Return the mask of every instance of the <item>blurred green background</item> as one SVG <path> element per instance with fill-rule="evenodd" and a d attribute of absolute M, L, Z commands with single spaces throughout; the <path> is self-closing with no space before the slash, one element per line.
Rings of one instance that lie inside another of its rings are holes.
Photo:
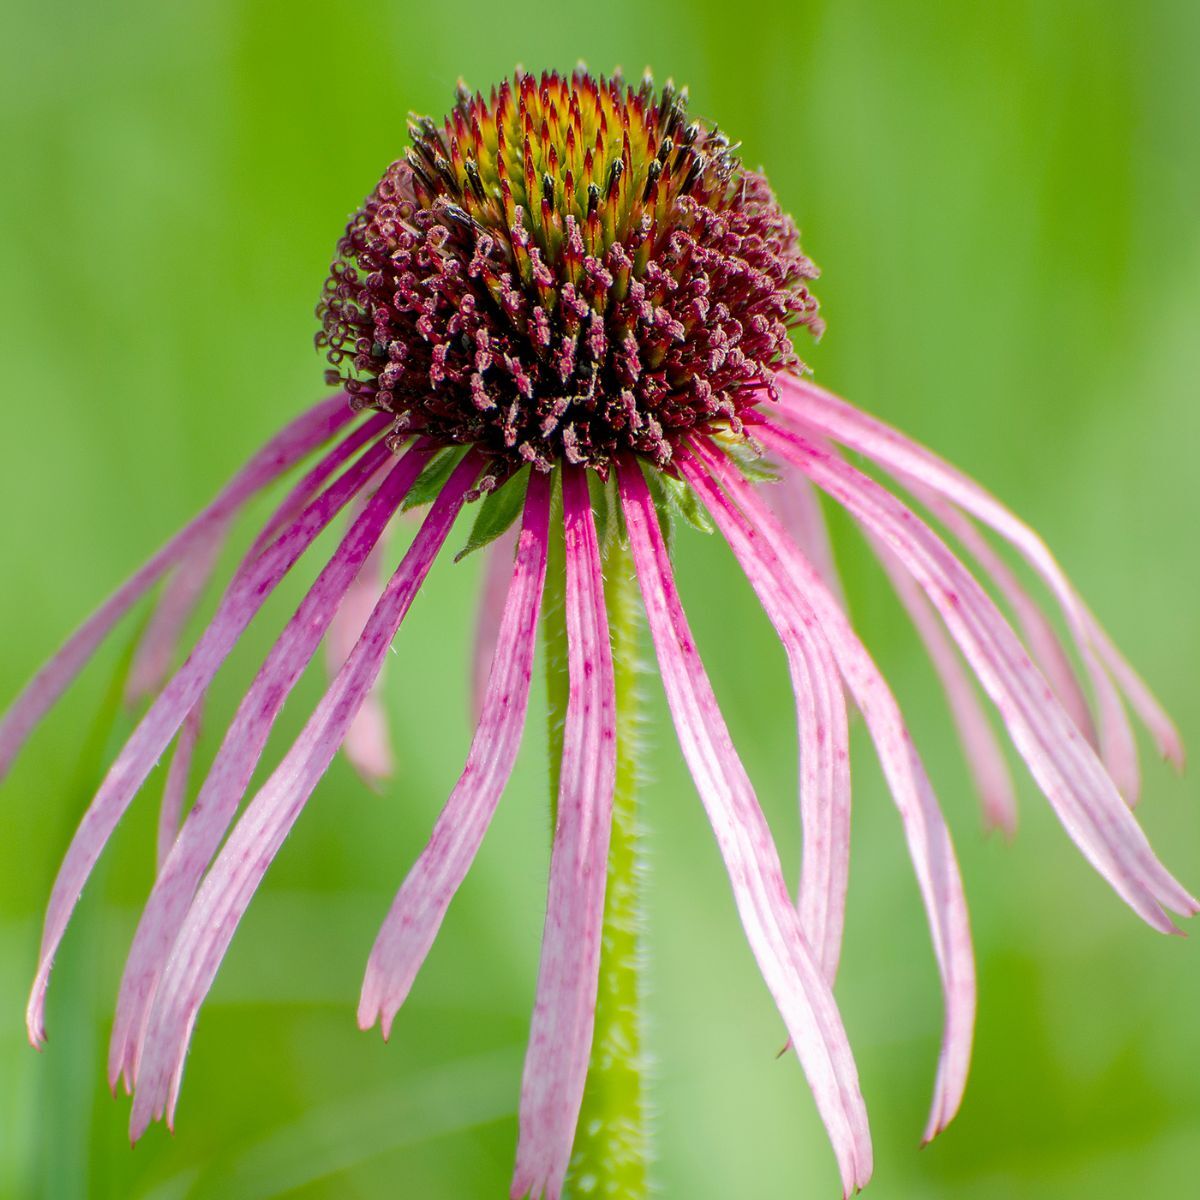
<path fill-rule="evenodd" d="M 0 194 L 1 328 L 9 379 L 4 435 L 0 696 L 10 697 L 61 638 L 283 421 L 322 392 L 311 311 L 344 218 L 404 145 L 407 110 L 443 113 L 458 75 L 483 87 L 515 66 L 651 67 L 691 86 L 694 111 L 717 118 L 767 171 L 826 275 L 818 288 L 830 331 L 807 355 L 821 380 L 921 437 L 996 489 L 1037 525 L 1194 742 L 1200 727 L 1196 455 L 1200 440 L 1200 138 L 1200 7 L 1191 1 L 1004 0 L 984 5 L 919 2 L 502 4 L 78 3 L 8 0 L 0 110 L 7 180 Z M 106 1095 L 103 1056 L 120 964 L 151 877 L 158 772 L 129 816 L 83 901 L 54 973 L 45 1054 L 25 1045 L 23 1011 L 47 890 L 98 767 L 90 735 L 126 631 L 37 734 L 0 794 L 0 1196 L 17 1198 L 500 1197 L 508 1194 L 521 1057 L 536 973 L 547 860 L 543 737 L 537 705 L 517 777 L 388 1046 L 354 1028 L 358 983 L 375 930 L 458 770 L 467 744 L 467 657 L 478 563 L 440 564 L 402 634 L 387 686 L 401 773 L 382 795 L 368 793 L 340 760 L 318 791 L 251 909 L 199 1022 L 174 1138 L 157 1128 L 131 1153 L 125 1102 Z M 877 1198 L 1055 1198 L 1193 1194 L 1200 1141 L 1200 950 L 1146 931 L 1082 862 L 1022 772 L 1023 830 L 1013 846 L 985 836 L 941 698 L 913 636 L 851 528 L 834 522 L 856 621 L 901 695 L 956 835 L 973 914 L 982 1001 L 973 1076 L 961 1117 L 932 1147 L 918 1152 L 942 1019 L 934 963 L 898 823 L 861 727 L 856 730 L 855 845 L 846 954 L 838 989 L 873 1117 Z M 785 1035 L 742 937 L 721 866 L 653 684 L 649 896 L 657 1178 L 666 1197 L 836 1196 L 834 1163 L 795 1061 L 774 1059 Z M 751 594 L 716 539 L 684 537 L 679 568 L 702 648 L 789 865 L 797 861 L 792 713 L 783 664 Z M 1170 866 L 1200 885 L 1195 788 L 1150 760 L 1142 818 Z M 298 592 L 294 583 L 257 624 L 218 682 L 206 751 Z M 282 720 L 276 755 L 320 692 L 314 671 Z"/>

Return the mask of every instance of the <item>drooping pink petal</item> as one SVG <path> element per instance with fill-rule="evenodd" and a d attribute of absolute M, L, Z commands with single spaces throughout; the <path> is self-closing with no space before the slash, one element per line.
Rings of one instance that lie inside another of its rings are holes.
<path fill-rule="evenodd" d="M 817 492 L 801 472 L 785 469 L 776 483 L 764 489 L 763 493 L 774 513 L 795 542 L 801 552 L 818 571 L 826 585 L 845 607 L 843 590 L 826 521 Z"/>
<path fill-rule="evenodd" d="M 560 782 L 540 970 L 521 1093 L 518 1147 L 511 1196 L 559 1200 L 571 1154 L 593 1039 L 616 764 L 616 725 L 614 679 L 601 564 L 585 469 L 563 466 L 563 492 L 569 692 L 564 729 Z"/>
<path fill-rule="evenodd" d="M 950 836 L 932 788 L 890 688 L 858 638 L 839 604 L 772 514 L 757 489 L 751 487 L 725 456 L 699 442 L 696 450 L 735 503 L 730 516 L 737 518 L 739 508 L 748 526 L 777 554 L 788 577 L 814 608 L 846 682 L 866 722 L 901 820 L 928 918 L 944 996 L 945 1022 L 931 1110 L 924 1137 L 928 1142 L 950 1122 L 960 1106 L 969 1069 L 976 1002 L 975 972 L 965 895 Z"/>
<path fill-rule="evenodd" d="M 202 702 L 198 702 L 189 712 L 180 727 L 170 765 L 167 772 L 160 809 L 156 843 L 156 863 L 159 873 L 163 869 L 179 831 L 188 788 L 192 760 L 201 729 Z"/>
<path fill-rule="evenodd" d="M 126 688 L 127 699 L 132 702 L 156 693 L 162 685 L 181 632 L 213 571 L 227 529 L 215 529 L 210 544 L 193 551 L 202 561 L 194 563 L 191 555 L 171 578 L 168 588 L 140 641 L 131 671 L 132 686 Z M 290 520 L 294 519 L 316 492 L 340 466 L 367 442 L 379 436 L 392 420 L 387 414 L 376 414 L 350 433 L 312 468 L 279 505 L 242 560 L 237 573 L 242 576 Z M 199 734 L 201 701 L 192 709 L 181 730 L 165 784 L 158 831 L 157 862 L 160 871 L 177 835 L 196 738 Z M 373 480 L 364 486 L 362 495 L 372 491 Z"/>
<path fill-rule="evenodd" d="M 981 799 L 985 822 L 989 827 L 1001 829 L 1010 836 L 1015 833 L 1017 821 L 1016 799 L 1011 775 L 990 723 L 979 702 L 978 696 L 942 626 L 921 590 L 887 547 L 878 538 L 871 538 L 877 556 L 924 645 L 945 692 L 951 715 L 958 730 L 965 757 Z"/>
<path fill-rule="evenodd" d="M 481 713 L 464 769 L 434 826 L 431 838 L 401 887 L 383 923 L 369 957 L 358 1009 L 359 1028 L 368 1029 L 379 1019 L 386 1038 L 437 933 L 449 905 L 475 857 L 515 762 L 526 716 L 546 568 L 550 498 L 549 476 L 535 470 L 531 475 L 510 583 Z"/>
<path fill-rule="evenodd" d="M 879 420 L 860 411 L 811 383 L 781 372 L 777 377 L 784 408 L 791 416 L 821 433 L 863 454 L 900 479 L 913 481 L 936 491 L 997 532 L 1014 546 L 1048 585 L 1058 601 L 1098 693 L 1104 693 L 1103 669 L 1096 668 L 1091 656 L 1094 649 L 1122 686 L 1165 757 L 1178 766 L 1182 764 L 1182 743 L 1170 719 L 1125 659 L 1121 656 L 1087 608 L 1040 537 L 981 486 L 924 447 Z"/>
<path fill-rule="evenodd" d="M 839 671 L 816 614 L 800 590 L 791 587 L 778 558 L 729 508 L 713 480 L 690 455 L 680 453 L 674 461 L 708 508 L 763 606 L 785 649 L 795 696 L 800 754 L 800 806 L 803 834 L 798 906 L 802 927 L 830 985 L 836 977 L 841 948 L 850 860 L 850 773 L 847 716 Z"/>
<path fill-rule="evenodd" d="M 162 975 L 151 1007 L 131 1116 L 131 1135 L 136 1140 L 153 1119 L 167 1113 L 171 1125 L 188 1045 L 199 1006 L 208 991 L 246 907 L 314 788 L 328 767 L 387 654 L 398 629 L 443 544 L 482 466 L 477 452 L 466 454 L 442 489 L 376 607 L 355 648 L 286 756 L 246 809 L 198 891 Z"/>
<path fill-rule="evenodd" d="M 335 676 L 353 648 L 385 586 L 384 565 L 385 538 L 380 538 L 346 592 L 330 623 L 326 639 L 326 660 L 331 677 Z M 368 786 L 376 787 L 392 775 L 394 764 L 394 757 L 381 695 L 386 666 L 380 672 L 347 733 L 342 746 L 343 754 Z"/>
<path fill-rule="evenodd" d="M 355 416 L 341 393 L 322 402 L 287 426 L 247 463 L 204 510 L 165 544 L 143 567 L 121 586 L 71 637 L 56 655 L 37 673 L 0 720 L 0 775 L 1 779 L 28 735 L 90 658 L 112 627 L 163 575 L 256 493 L 325 441 Z"/>
<path fill-rule="evenodd" d="M 629 539 L 663 683 L 684 757 L 690 768 L 726 864 L 739 914 L 763 977 L 777 1005 L 807 1077 L 836 1154 L 846 1196 L 865 1185 L 871 1175 L 872 1148 L 854 1061 L 832 993 L 804 936 L 798 914 L 789 897 L 773 841 L 751 785 L 730 738 L 683 614 L 652 498 L 636 463 L 625 463 L 619 471 L 618 481 Z"/>
<path fill-rule="evenodd" d="M 931 530 L 885 489 L 838 457 L 791 432 L 762 427 L 763 438 L 800 467 L 886 543 L 925 590 L 1004 719 L 1015 744 L 1067 830 L 1086 857 L 1144 921 L 1163 932 L 1175 931 L 1163 907 L 1190 915 L 1200 910 L 1200 906 L 1161 864 L 1089 744 L 1079 732 L 988 595 Z"/>
<path fill-rule="evenodd" d="M 1085 625 L 1102 660 L 1155 740 L 1165 758 L 1178 770 L 1183 771 L 1186 755 L 1182 740 L 1171 719 L 1143 680 L 1121 653 L 1085 603 L 1079 600 Z"/>
<path fill-rule="evenodd" d="M 904 479 L 905 485 L 969 553 L 1010 607 L 1034 657 L 1077 727 L 1093 745 L 1100 746 L 1090 704 L 1069 656 L 1051 622 L 1008 565 L 966 515 L 937 492 L 922 486 L 913 479 Z"/>
<path fill-rule="evenodd" d="M 256 612 L 294 563 L 389 453 L 384 443 L 376 443 L 297 518 L 260 557 L 234 580 L 192 654 L 156 698 L 114 762 L 83 817 L 60 868 L 48 906 L 37 973 L 27 1011 L 28 1034 L 36 1046 L 44 1040 L 44 998 L 53 958 L 81 890 L 114 828 L 186 716 L 203 695 L 215 673 Z"/>
<path fill-rule="evenodd" d="M 483 582 L 479 597 L 472 660 L 472 718 L 477 721 L 481 711 L 495 649 L 498 641 L 500 625 L 512 573 L 512 563 L 516 541 L 515 527 L 502 535 L 484 551 L 486 557 Z"/>
<path fill-rule="evenodd" d="M 243 570 L 268 547 L 326 485 L 329 480 L 351 457 L 368 444 L 379 439 L 394 419 L 387 413 L 373 413 L 323 456 L 298 480 L 289 489 L 257 534 L 245 555 L 239 569 Z M 366 484 L 362 492 L 365 496 L 370 490 L 370 484 Z"/>
<path fill-rule="evenodd" d="M 432 448 L 420 442 L 390 467 L 386 480 L 358 516 L 275 643 L 238 708 L 190 814 L 157 879 L 140 918 L 121 983 L 109 1054 L 110 1086 L 123 1075 L 127 1089 L 135 1081 L 149 1007 L 158 980 L 203 873 L 211 861 L 253 775 L 279 712 L 306 668 L 360 568 L 379 542 L 399 504 L 428 462 Z"/>
<path fill-rule="evenodd" d="M 1103 760 L 1119 791 L 1131 805 L 1136 804 L 1140 790 L 1140 772 L 1134 735 L 1119 694 L 1101 663 L 1097 659 L 1091 644 L 1079 647 L 1093 684 L 1099 716 L 1099 735 L 1094 732 L 1086 700 L 1078 686 L 1073 670 L 1049 622 L 1013 574 L 969 518 L 947 499 L 914 481 L 909 484 L 911 490 L 972 555 L 1010 603 L 1036 657 L 1077 726 L 1101 752 Z M 1080 704 L 1085 715 L 1079 716 Z"/>
<path fill-rule="evenodd" d="M 126 701 L 135 704 L 155 694 L 168 676 L 176 649 L 184 629 L 208 585 L 216 566 L 227 531 L 227 522 L 214 526 L 202 540 L 188 553 L 170 578 L 139 641 L 127 678 Z"/>

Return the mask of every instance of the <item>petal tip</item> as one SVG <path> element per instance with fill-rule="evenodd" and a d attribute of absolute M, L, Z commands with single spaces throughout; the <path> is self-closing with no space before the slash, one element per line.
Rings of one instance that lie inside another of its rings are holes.
<path fill-rule="evenodd" d="M 381 795 L 385 791 L 385 786 L 393 778 L 395 771 L 394 763 L 390 752 L 379 753 L 367 752 L 360 749 L 350 750 L 344 746 L 343 750 L 350 764 L 363 783 L 376 795 Z"/>
<path fill-rule="evenodd" d="M 48 1039 L 45 1025 L 44 1012 L 44 999 L 45 983 L 40 975 L 26 1010 L 26 1026 L 28 1039 L 32 1047 L 40 1052 Z"/>
<path fill-rule="evenodd" d="M 1157 932 L 1170 936 L 1186 936 L 1183 930 L 1179 928 L 1163 908 L 1156 904 L 1153 913 L 1145 913 L 1142 918 Z"/>
<path fill-rule="evenodd" d="M 130 1119 L 129 1134 L 131 1147 L 135 1145 L 145 1134 L 151 1119 L 148 1113 L 144 1112 L 144 1107 L 138 1104 L 136 1097 Z"/>
<path fill-rule="evenodd" d="M 378 1002 L 372 997 L 364 996 L 359 1004 L 356 1016 L 356 1020 L 359 1030 L 363 1032 L 368 1032 L 374 1027 L 380 1016 L 380 1008 Z M 383 1039 L 386 1040 L 387 1035 L 385 1030 Z"/>
<path fill-rule="evenodd" d="M 919 1149 L 924 1150 L 943 1132 L 949 1123 L 949 1120 L 943 1120 L 939 1117 L 937 1118 L 931 1117 L 920 1138 Z"/>
<path fill-rule="evenodd" d="M 848 1164 L 842 1175 L 842 1188 L 843 1200 L 850 1200 L 850 1197 L 857 1195 L 869 1184 L 873 1173 L 873 1160 L 869 1145 L 868 1145 L 862 1158 L 856 1157 L 852 1164 Z"/>
<path fill-rule="evenodd" d="M 1008 814 L 1003 814 L 992 811 L 986 811 L 984 818 L 984 829 L 985 837 L 995 835 L 1001 838 L 1006 845 L 1010 845 L 1015 841 L 1018 830 L 1018 823 L 1014 815 Z"/>

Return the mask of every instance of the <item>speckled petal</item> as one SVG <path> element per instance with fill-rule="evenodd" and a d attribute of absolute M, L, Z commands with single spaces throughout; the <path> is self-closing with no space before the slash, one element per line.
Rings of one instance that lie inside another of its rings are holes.
<path fill-rule="evenodd" d="M 777 377 L 785 409 L 790 415 L 824 435 L 862 453 L 889 472 L 937 492 L 996 531 L 1019 551 L 1055 594 L 1102 706 L 1102 718 L 1112 723 L 1108 734 L 1111 753 L 1121 755 L 1126 740 L 1119 730 L 1119 701 L 1113 703 L 1105 667 L 1117 678 L 1166 758 L 1181 766 L 1183 745 L 1170 719 L 1091 614 L 1040 537 L 982 487 L 924 447 L 884 423 L 857 410 L 829 392 L 784 372 Z M 1117 775 L 1122 774 L 1122 763 L 1116 763 Z"/>
<path fill-rule="evenodd" d="M 385 481 L 357 518 L 269 652 L 230 723 L 219 750 L 174 848 L 164 863 L 142 913 L 123 975 L 110 1045 L 109 1074 L 111 1086 L 123 1075 L 128 1088 L 135 1081 L 146 1019 L 157 983 L 202 875 L 214 856 L 252 777 L 280 711 L 307 666 L 362 562 L 370 555 L 402 499 L 429 459 L 430 448 L 417 446 L 392 467 Z"/>
<path fill-rule="evenodd" d="M 387 1038 L 395 1015 L 406 998 L 453 897 L 473 861 L 513 767 L 523 732 L 531 681 L 548 547 L 549 480 L 536 472 L 531 477 L 508 595 L 481 713 L 464 769 L 433 829 L 431 838 L 398 892 L 370 953 L 358 1009 L 359 1026 L 365 1030 L 379 1020 Z"/>
<path fill-rule="evenodd" d="M 791 586 L 778 557 L 726 502 L 711 478 L 691 456 L 678 455 L 680 471 L 703 499 L 763 606 L 785 649 L 795 696 L 800 754 L 800 806 L 803 834 L 798 906 L 802 927 L 831 985 L 836 977 L 843 933 L 850 858 L 850 773 L 847 717 L 841 677 L 815 612 L 801 592 Z"/>
<path fill-rule="evenodd" d="M 540 968 L 521 1092 L 518 1149 L 511 1196 L 559 1200 L 571 1153 L 592 1048 L 616 765 L 615 686 L 600 557 L 585 471 L 566 467 L 563 473 L 563 508 L 566 578 L 565 609 L 568 649 L 569 692 L 564 728 L 560 782 Z"/>
<path fill-rule="evenodd" d="M 973 684 L 933 610 L 918 585 L 879 538 L 871 538 L 875 551 L 901 603 L 909 615 L 943 687 L 951 714 L 981 801 L 985 823 L 988 827 L 1001 829 L 1010 836 L 1016 832 L 1017 812 L 1013 781 L 1002 751 Z"/>
<path fill-rule="evenodd" d="M 471 664 L 471 686 L 472 718 L 477 722 L 481 713 L 512 575 L 512 566 L 517 538 L 515 529 L 510 529 L 484 550 L 485 560 L 482 585 L 479 596 Z"/>
<path fill-rule="evenodd" d="M 30 682 L 0 720 L 0 775 L 2 779 L 27 736 L 91 657 L 113 626 L 159 579 L 251 497 L 332 436 L 354 416 L 341 393 L 321 402 L 291 423 L 256 454 L 201 513 L 175 535 L 95 612 Z"/>
<path fill-rule="evenodd" d="M 138 1138 L 151 1120 L 166 1113 L 171 1125 L 190 1036 L 200 1004 L 209 989 L 246 906 L 340 744 L 481 468 L 478 457 L 469 453 L 444 486 L 397 571 L 393 575 L 355 649 L 289 751 L 245 811 L 197 893 L 162 976 L 149 1017 L 131 1119 L 131 1137 Z"/>
<path fill-rule="evenodd" d="M 700 446 L 704 462 L 764 541 L 778 554 L 789 577 L 815 608 L 847 685 L 863 715 L 900 816 L 928 918 L 943 989 L 945 1019 L 933 1099 L 924 1139 L 930 1140 L 948 1124 L 960 1106 L 969 1070 L 976 1004 L 975 972 L 965 895 L 949 831 L 893 694 L 855 633 L 838 602 L 771 513 L 760 494 L 723 455 Z"/>
<path fill-rule="evenodd" d="M 287 572 L 344 505 L 349 502 L 389 451 L 379 442 L 310 505 L 247 570 L 233 581 L 217 612 L 191 655 L 159 694 L 122 749 L 85 814 L 62 862 L 48 905 L 37 974 L 27 1010 L 27 1024 L 31 1040 L 38 1046 L 44 1039 L 44 999 L 53 958 L 83 886 L 119 820 L 189 712 L 202 697 L 214 675 L 251 620 Z"/>
<path fill-rule="evenodd" d="M 1003 717 L 1016 746 L 1077 846 L 1124 900 L 1153 927 L 1165 933 L 1175 930 L 1163 907 L 1191 916 L 1200 907 L 1158 860 L 1095 753 L 1072 722 L 991 599 L 943 543 L 914 514 L 878 484 L 836 456 L 798 435 L 763 427 L 763 437 L 885 541 L 926 592 Z"/>
<path fill-rule="evenodd" d="M 621 467 L 619 483 L 630 544 L 664 686 L 679 740 L 725 861 L 741 920 L 761 971 L 782 1016 L 831 1139 L 846 1196 L 865 1185 L 872 1171 L 871 1142 L 855 1064 L 831 990 L 805 938 L 786 887 L 774 843 L 746 773 L 737 755 L 693 641 L 675 587 L 654 504 L 636 463 Z"/>

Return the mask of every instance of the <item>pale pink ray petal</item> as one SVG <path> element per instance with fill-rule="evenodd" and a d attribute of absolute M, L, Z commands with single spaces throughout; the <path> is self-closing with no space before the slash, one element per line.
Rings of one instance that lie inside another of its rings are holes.
<path fill-rule="evenodd" d="M 238 570 L 245 570 L 299 514 L 325 486 L 330 478 L 355 454 L 366 445 L 378 439 L 394 421 L 390 414 L 372 414 L 324 455 L 298 480 L 289 489 L 258 533 L 243 558 Z M 370 489 L 368 484 L 363 490 L 364 494 Z"/>
<path fill-rule="evenodd" d="M 1115 645 L 1085 603 L 1080 600 L 1086 627 L 1105 665 L 1117 682 L 1142 721 L 1150 731 L 1163 756 L 1178 770 L 1182 771 L 1185 765 L 1186 755 L 1182 740 L 1173 722 L 1144 681 Z"/>
<path fill-rule="evenodd" d="M 171 1125 L 188 1045 L 200 1004 L 207 993 L 245 909 L 311 793 L 327 769 L 386 656 L 400 626 L 444 542 L 482 466 L 480 458 L 473 450 L 460 462 L 438 496 L 398 568 L 390 580 L 358 643 L 284 759 L 247 807 L 199 889 L 164 970 L 150 1011 L 131 1118 L 131 1136 L 136 1140 L 152 1120 L 167 1113 Z"/>
<path fill-rule="evenodd" d="M 1166 758 L 1181 766 L 1183 749 L 1177 731 L 1162 709 L 1095 620 L 1040 537 L 980 485 L 924 447 L 879 420 L 857 410 L 833 394 L 783 372 L 777 376 L 784 408 L 790 415 L 826 436 L 858 451 L 902 480 L 910 480 L 935 490 L 1001 535 L 1021 553 L 1054 593 L 1098 692 L 1104 692 L 1104 670 L 1095 666 L 1090 648 L 1095 647 L 1112 673 L 1127 687 L 1127 694 Z"/>
<path fill-rule="evenodd" d="M 990 723 L 980 703 L 975 689 L 939 621 L 920 588 L 883 542 L 872 536 L 872 545 L 901 603 L 909 615 L 942 684 L 951 714 L 957 728 L 965 757 L 980 797 L 986 824 L 1011 836 L 1016 832 L 1017 814 L 1015 791 L 1008 766 Z"/>
<path fill-rule="evenodd" d="M 351 766 L 366 785 L 378 791 L 383 783 L 394 775 L 395 763 L 387 717 L 382 692 L 377 680 L 376 685 L 366 699 L 343 743 L 342 750 Z"/>
<path fill-rule="evenodd" d="M 179 831 L 189 783 L 192 759 L 201 730 L 203 701 L 199 701 L 189 712 L 180 727 L 170 765 L 167 772 L 160 809 L 156 843 L 156 861 L 158 873 L 162 871 Z"/>
<path fill-rule="evenodd" d="M 945 1019 L 932 1105 L 924 1136 L 928 1142 L 950 1122 L 961 1104 L 969 1070 L 976 1004 L 975 972 L 965 894 L 950 836 L 935 796 L 890 688 L 859 640 L 840 605 L 770 511 L 758 490 L 750 486 L 727 457 L 700 442 L 696 449 L 738 508 L 731 508 L 731 518 L 744 520 L 779 557 L 792 584 L 814 607 L 847 684 L 865 720 L 902 822 L 909 850 L 927 914 L 943 989 Z"/>
<path fill-rule="evenodd" d="M 204 510 L 173 537 L 131 577 L 72 635 L 55 656 L 41 668 L 0 720 L 0 779 L 29 734 L 91 657 L 113 626 L 163 575 L 256 493 L 333 435 L 354 416 L 343 393 L 325 400 L 291 423 L 248 461 Z"/>
<path fill-rule="evenodd" d="M 872 1170 L 871 1141 L 856 1068 L 834 998 L 800 926 L 800 918 L 789 897 L 772 837 L 720 712 L 681 607 L 652 498 L 636 463 L 625 463 L 619 471 L 618 480 L 629 539 L 661 675 L 679 740 L 726 864 L 740 918 L 765 981 L 779 1009 L 831 1139 L 846 1196 L 865 1185 Z"/>
<path fill-rule="evenodd" d="M 27 1010 L 27 1023 L 31 1040 L 39 1046 L 44 1038 L 44 1000 L 52 961 L 81 890 L 115 826 L 189 711 L 201 698 L 217 670 L 259 608 L 309 545 L 364 483 L 389 450 L 379 442 L 310 505 L 226 592 L 215 616 L 188 659 L 158 695 L 115 760 L 80 823 L 58 873 L 47 909 L 38 969 Z"/>
<path fill-rule="evenodd" d="M 428 461 L 432 448 L 420 442 L 391 467 L 388 477 L 354 522 L 271 649 L 236 712 L 179 838 L 157 879 L 141 915 L 123 975 L 110 1044 L 109 1076 L 112 1087 L 122 1075 L 128 1089 L 135 1081 L 149 1007 L 159 977 L 203 873 L 211 861 L 251 779 L 282 707 L 309 663 L 362 563 L 369 557 L 402 500 Z"/>
<path fill-rule="evenodd" d="M 708 507 L 763 606 L 785 649 L 795 696 L 800 757 L 800 807 L 803 834 L 798 906 L 803 930 L 830 984 L 835 980 L 841 950 L 850 859 L 850 765 L 846 707 L 838 668 L 815 613 L 802 594 L 790 587 L 777 555 L 731 514 L 714 482 L 688 453 L 677 453 L 675 461 L 680 471 Z"/>
<path fill-rule="evenodd" d="M 763 493 L 774 513 L 807 559 L 817 569 L 826 585 L 845 608 L 844 591 L 837 566 L 827 524 L 816 490 L 800 471 L 783 469 L 776 484 L 764 488 Z"/>
<path fill-rule="evenodd" d="M 593 1040 L 616 765 L 616 725 L 614 679 L 601 564 L 585 469 L 564 466 L 562 475 L 566 581 L 565 616 L 567 631 L 569 688 L 546 915 L 536 997 L 521 1089 L 518 1147 L 511 1196 L 559 1200 L 569 1164 Z"/>
<path fill-rule="evenodd" d="M 762 426 L 760 433 L 888 544 L 923 587 L 1005 721 L 1014 742 L 1072 838 L 1084 854 L 1126 902 L 1153 927 L 1163 932 L 1176 931 L 1163 906 L 1191 916 L 1200 906 L 1161 864 L 1095 753 L 1076 728 L 985 591 L 932 531 L 890 493 L 835 455 L 793 433 Z"/>
<path fill-rule="evenodd" d="M 525 724 L 547 560 L 550 498 L 549 476 L 535 470 L 531 475 L 522 524 L 487 689 L 465 767 L 436 822 L 430 840 L 397 893 L 368 959 L 358 1010 L 359 1028 L 368 1029 L 379 1019 L 385 1039 L 432 944 L 451 901 L 475 857 L 515 762 Z"/>
<path fill-rule="evenodd" d="M 387 539 L 381 538 L 361 567 L 333 616 L 326 638 L 326 658 L 330 676 L 334 676 L 351 652 L 384 588 L 384 554 Z M 394 758 L 382 697 L 382 683 L 386 668 L 381 670 L 350 728 L 342 745 L 343 754 L 366 784 L 376 788 L 393 773 Z"/>
<path fill-rule="evenodd" d="M 1066 654 L 1046 617 L 970 519 L 960 510 L 936 492 L 913 482 L 909 484 L 913 493 L 976 560 L 1012 606 L 1036 658 L 1077 726 L 1101 751 L 1105 763 L 1119 790 L 1130 804 L 1136 804 L 1140 790 L 1140 773 L 1134 734 L 1118 692 L 1090 647 L 1080 649 L 1094 686 L 1100 722 L 1099 737 L 1092 727 L 1090 712 Z M 1072 690 L 1063 690 L 1069 679 Z M 1078 709 L 1081 704 L 1084 715 L 1081 719 Z"/>
<path fill-rule="evenodd" d="M 1123 706 L 1108 674 L 1098 660 L 1079 615 L 1080 601 L 1065 577 L 1060 580 L 1066 591 L 1062 593 L 1044 569 L 1048 563 L 1060 577 L 1062 573 L 1041 541 L 977 485 L 921 447 L 911 444 L 910 448 L 935 474 L 917 474 L 880 456 L 875 459 L 938 511 L 939 518 L 971 549 L 982 567 L 1000 567 L 997 581 L 1023 618 L 1031 645 L 1082 733 L 1095 739 L 1090 713 L 1073 671 L 1049 625 L 1007 571 L 965 519 L 954 520 L 955 511 L 944 496 L 965 504 L 965 498 L 946 490 L 939 469 L 954 482 L 967 485 L 993 509 L 1009 517 L 1009 525 L 1027 535 L 1021 543 L 1013 542 L 1056 591 L 1095 695 L 1100 721 L 1098 742 L 1107 767 L 1119 789 L 1131 804 L 1136 802 L 1141 784 L 1134 738 Z M 888 445 L 907 442 L 901 435 L 869 417 L 844 406 Z M 811 425 L 823 434 L 829 432 L 819 420 Z M 805 384 L 806 394 L 821 390 Z M 858 450 L 859 444 L 836 437 Z M 1012 531 L 998 530 L 1012 541 Z M 1000 529 L 980 511 L 976 514 Z M 795 417 L 807 423 L 807 418 L 794 411 Z M 1036 560 L 1030 557 L 1030 550 L 1036 550 Z"/>
<path fill-rule="evenodd" d="M 512 572 L 512 563 L 516 540 L 515 526 L 494 541 L 485 551 L 484 577 L 479 597 L 472 657 L 472 718 L 478 720 L 481 711 L 495 649 L 498 641 L 500 624 Z"/>
<path fill-rule="evenodd" d="M 905 485 L 969 553 L 1011 608 L 1033 655 L 1076 725 L 1094 746 L 1100 746 L 1088 698 L 1066 650 L 1048 618 L 1011 569 L 966 514 L 935 491 L 924 487 L 912 479 L 905 479 Z"/>
<path fill-rule="evenodd" d="M 153 695 L 161 688 L 171 669 L 172 660 L 184 629 L 212 578 L 228 529 L 227 522 L 217 525 L 188 553 L 170 578 L 139 641 L 128 675 L 125 692 L 127 703 L 135 704 Z"/>

